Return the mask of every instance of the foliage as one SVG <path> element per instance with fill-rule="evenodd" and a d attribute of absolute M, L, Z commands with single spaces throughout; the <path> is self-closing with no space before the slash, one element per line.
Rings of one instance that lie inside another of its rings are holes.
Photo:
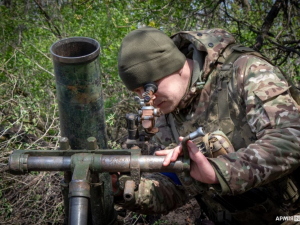
<path fill-rule="evenodd" d="M 126 91 L 118 76 L 117 67 L 117 61 L 118 51 L 122 38 L 130 31 L 145 25 L 158 28 L 170 35 L 182 30 L 197 30 L 217 27 L 224 28 L 235 35 L 237 41 L 247 46 L 256 47 L 261 37 L 263 41 L 260 51 L 269 57 L 293 78 L 300 81 L 300 31 L 298 23 L 300 19 L 299 3 L 294 0 L 282 1 L 229 0 L 211 1 L 183 0 L 179 1 L 173 0 L 160 1 L 156 0 L 131 0 L 126 2 L 118 0 L 28 0 L 24 1 L 16 0 L 0 0 L 0 40 L 0 167 L 1 172 L 0 195 L 0 220 L 9 223 L 22 223 L 22 218 L 29 223 L 40 223 L 43 219 L 58 218 L 62 211 L 60 201 L 56 199 L 57 206 L 46 211 L 38 207 L 43 198 L 48 203 L 54 204 L 54 200 L 48 198 L 45 191 L 41 191 L 40 185 L 45 183 L 45 178 L 38 173 L 22 177 L 21 180 L 5 172 L 7 168 L 6 163 L 13 149 L 56 149 L 58 145 L 59 130 L 58 109 L 55 97 L 55 81 L 51 57 L 49 50 L 51 45 L 59 39 L 74 36 L 84 36 L 93 38 L 99 41 L 101 46 L 100 60 L 105 104 L 108 137 L 111 148 L 119 148 L 124 134 L 124 122 L 123 118 L 126 112 L 133 112 L 137 110 L 137 106 L 132 102 L 133 94 Z M 22 191 L 18 192 L 18 196 L 13 196 L 10 190 L 27 190 L 29 184 L 36 190 L 30 190 L 29 194 Z M 279 6 L 279 12 L 270 20 L 275 6 Z M 51 193 L 57 195 L 59 191 Z M 21 203 L 18 198 L 23 199 Z"/>

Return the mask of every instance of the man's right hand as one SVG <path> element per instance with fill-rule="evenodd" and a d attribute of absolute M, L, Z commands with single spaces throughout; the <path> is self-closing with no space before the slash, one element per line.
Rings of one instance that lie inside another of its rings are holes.
<path fill-rule="evenodd" d="M 120 190 L 117 184 L 118 178 L 117 174 L 111 174 L 112 187 L 113 191 L 115 197 L 118 197 L 123 195 L 123 191 L 120 191 Z M 119 189 L 119 193 L 117 193 L 118 191 Z"/>
<path fill-rule="evenodd" d="M 214 169 L 210 163 L 205 156 L 201 153 L 196 145 L 190 140 L 187 143 L 188 150 L 191 161 L 191 166 L 190 175 L 195 179 L 203 183 L 211 184 L 215 184 L 219 183 L 215 172 Z M 178 156 L 183 154 L 183 152 L 181 144 L 180 145 L 174 148 L 175 149 L 157 151 L 156 150 L 155 155 L 160 156 L 165 156 L 164 163 L 163 161 L 163 166 L 167 166 L 172 162 L 176 161 L 178 157 Z M 184 139 L 181 137 L 179 138 L 180 142 Z"/>

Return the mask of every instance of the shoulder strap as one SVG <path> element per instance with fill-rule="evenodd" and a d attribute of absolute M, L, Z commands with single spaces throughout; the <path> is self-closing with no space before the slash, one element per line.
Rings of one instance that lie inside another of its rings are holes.
<path fill-rule="evenodd" d="M 229 64 L 234 63 L 237 59 L 239 57 L 242 55 L 249 54 L 257 56 L 261 58 L 263 58 L 269 62 L 270 62 L 270 60 L 266 58 L 259 53 L 252 49 L 241 45 L 239 44 L 232 44 L 228 46 L 224 49 L 224 50 L 220 56 L 217 61 L 224 64 L 223 66 Z"/>
<path fill-rule="evenodd" d="M 262 58 L 261 54 L 257 53 L 252 49 L 242 46 L 238 44 L 232 44 L 227 47 L 223 52 L 219 58 L 217 62 L 222 62 L 223 64 L 218 73 L 217 90 L 218 120 L 223 132 L 231 139 L 233 134 L 231 131 L 233 130 L 234 124 L 231 118 L 230 114 L 230 110 L 228 102 L 229 100 L 228 86 L 232 77 L 233 72 L 234 68 L 233 69 L 233 64 L 240 56 L 248 54 L 255 55 Z M 248 140 L 247 132 L 241 129 L 241 136 L 245 139 L 243 140 Z M 226 126 L 222 126 L 222 124 L 226 124 Z"/>
<path fill-rule="evenodd" d="M 179 134 L 176 128 L 174 120 L 174 117 L 172 113 L 169 113 L 166 117 L 167 123 L 171 125 L 170 126 L 174 140 L 175 140 L 176 144 L 179 144 Z"/>

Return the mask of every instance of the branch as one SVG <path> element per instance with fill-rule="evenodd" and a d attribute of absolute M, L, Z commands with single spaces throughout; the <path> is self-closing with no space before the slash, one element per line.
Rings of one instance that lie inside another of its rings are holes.
<path fill-rule="evenodd" d="M 52 32 L 57 38 L 61 39 L 62 37 L 59 30 L 56 25 L 52 22 L 50 17 L 47 13 L 43 8 L 39 0 L 34 0 L 34 1 L 37 5 L 41 11 L 44 16 L 45 16 L 46 20 L 47 23 L 49 27 Z M 53 31 L 52 26 L 54 27 L 55 31 Z"/>
<path fill-rule="evenodd" d="M 265 20 L 262 26 L 260 33 L 257 37 L 256 42 L 253 47 L 254 50 L 258 51 L 262 48 L 264 39 L 267 35 L 268 32 L 272 26 L 275 18 L 276 18 L 283 4 L 283 1 L 285 0 L 276 0 L 270 11 L 265 19 Z"/>
<path fill-rule="evenodd" d="M 260 32 L 257 27 L 254 26 L 246 21 L 237 19 L 229 14 L 227 11 L 226 4 L 225 6 L 225 10 L 221 9 L 220 10 L 224 12 L 227 16 L 235 22 L 239 24 L 243 24 L 247 26 L 249 29 L 251 31 L 257 34 L 260 34 Z M 268 32 L 267 34 L 272 37 L 274 37 L 276 36 L 272 33 Z"/>
<path fill-rule="evenodd" d="M 281 42 L 284 44 L 299 44 L 300 43 L 300 39 L 298 40 L 284 41 Z"/>
<path fill-rule="evenodd" d="M 283 46 L 273 41 L 268 37 L 266 37 L 267 40 L 278 47 L 280 49 L 288 53 L 292 53 L 291 52 L 298 54 L 300 57 L 300 51 L 295 50 L 295 48 L 293 47 L 289 47 Z"/>
<path fill-rule="evenodd" d="M 15 49 L 22 54 L 30 60 L 35 64 L 41 69 L 45 72 L 49 74 L 54 77 L 55 77 L 55 75 L 46 69 L 44 68 L 40 65 L 34 60 L 29 58 L 26 54 L 19 49 Z"/>
<path fill-rule="evenodd" d="M 296 0 L 290 0 L 291 4 L 293 4 L 296 8 L 300 9 L 299 2 Z"/>
<path fill-rule="evenodd" d="M 244 8 L 246 12 L 248 12 L 252 9 L 251 8 L 250 4 L 248 0 L 242 0 L 241 2 L 243 10 Z"/>
<path fill-rule="evenodd" d="M 207 16 L 214 12 L 219 5 L 220 4 L 225 0 L 219 0 L 216 5 L 215 5 L 213 9 L 212 8 L 209 12 L 202 14 L 204 13 L 200 13 L 198 12 L 200 10 L 197 10 L 197 12 L 195 12 L 194 15 L 206 17 Z"/>
<path fill-rule="evenodd" d="M 290 53 L 287 53 L 284 58 L 278 65 L 279 67 L 284 63 L 286 62 L 288 57 Z"/>

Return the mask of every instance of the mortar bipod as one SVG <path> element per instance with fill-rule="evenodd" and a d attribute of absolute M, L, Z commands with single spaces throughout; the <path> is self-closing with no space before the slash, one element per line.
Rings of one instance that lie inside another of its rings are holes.
<path fill-rule="evenodd" d="M 65 201 L 66 205 L 69 205 L 69 224 L 73 225 L 76 224 L 81 225 L 88 224 L 88 212 L 89 202 L 98 199 L 96 191 L 93 191 L 93 179 L 98 181 L 98 186 L 104 185 L 105 181 L 101 180 L 101 173 L 107 172 L 112 173 L 125 173 L 131 175 L 126 175 L 126 179 L 120 179 L 120 188 L 124 190 L 124 194 L 125 200 L 131 200 L 134 196 L 134 190 L 137 190 L 140 180 L 140 172 L 171 172 L 178 173 L 190 170 L 189 159 L 187 162 L 183 157 L 167 166 L 162 166 L 165 156 L 152 156 L 140 154 L 140 149 L 123 150 L 113 150 L 93 149 L 97 145 L 93 145 L 95 138 L 92 137 L 88 139 L 89 144 L 87 145 L 89 149 L 79 150 L 16 150 L 10 155 L 9 162 L 9 169 L 12 174 L 25 174 L 32 171 L 61 171 L 70 172 L 72 176 L 71 180 L 64 183 L 65 193 L 68 193 L 68 197 Z M 96 213 L 95 207 L 100 204 L 93 202 L 91 212 Z M 65 140 L 68 138 L 62 138 L 64 141 L 62 144 L 63 148 L 67 148 Z"/>

